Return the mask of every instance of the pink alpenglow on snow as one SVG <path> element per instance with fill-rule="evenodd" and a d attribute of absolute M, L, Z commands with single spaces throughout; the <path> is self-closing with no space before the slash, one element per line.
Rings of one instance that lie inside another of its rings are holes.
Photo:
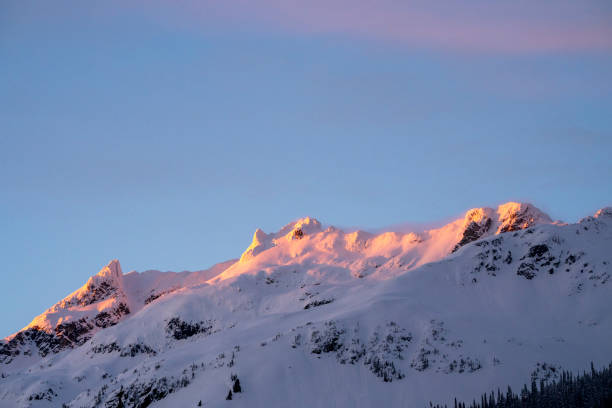
<path fill-rule="evenodd" d="M 356 277 L 380 280 L 390 279 L 428 263 L 439 261 L 468 243 L 491 235 L 528 228 L 534 225 L 552 223 L 551 219 L 531 204 L 509 202 L 494 209 L 486 207 L 468 210 L 464 217 L 437 229 L 404 233 L 386 232 L 375 234 L 363 231 L 345 232 L 333 226 L 323 230 L 321 222 L 312 217 L 301 218 L 286 225 L 277 232 L 268 234 L 260 229 L 256 229 L 251 243 L 242 254 L 239 261 L 228 261 L 215 266 L 209 270 L 190 273 L 162 273 L 151 271 L 142 274 L 132 273 L 123 276 L 119 260 L 113 260 L 83 286 L 34 319 L 24 330 L 35 328 L 53 333 L 60 325 L 73 322 L 86 340 L 101 329 L 115 324 L 145 306 L 148 299 L 155 299 L 190 286 L 215 284 L 244 274 L 253 275 L 285 266 L 298 265 L 308 266 L 307 273 L 318 276 L 333 275 L 334 280 L 350 280 Z M 605 214 L 605 209 L 597 213 Z"/>

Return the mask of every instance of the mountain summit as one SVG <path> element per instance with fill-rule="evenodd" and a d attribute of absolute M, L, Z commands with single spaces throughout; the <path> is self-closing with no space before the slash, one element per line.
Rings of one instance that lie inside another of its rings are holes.
<path fill-rule="evenodd" d="M 547 224 L 552 223 L 551 218 L 532 205 L 527 203 L 508 202 L 497 207 L 497 209 L 487 208 L 489 207 L 472 209 L 465 213 L 463 228 L 463 236 L 454 249 L 455 250 L 468 243 L 489 235 L 513 231 L 528 228 L 537 224 Z"/>
<path fill-rule="evenodd" d="M 529 203 L 507 203 L 494 208 L 474 208 L 446 226 L 424 231 L 371 233 L 323 226 L 310 216 L 291 222 L 276 232 L 266 233 L 259 228 L 239 259 L 229 260 L 202 271 L 177 273 L 153 271 L 123 273 L 118 260 L 113 260 L 80 288 L 34 319 L 29 326 L 0 342 L 0 407 L 58 406 L 79 407 L 163 407 L 186 406 L 262 406 L 426 406 L 429 402 L 449 404 L 455 396 L 468 401 L 485 390 L 511 386 L 517 390 L 525 381 L 553 381 L 563 369 L 584 370 L 592 361 L 607 364 L 612 358 L 611 282 L 612 209 L 607 207 L 575 224 L 554 223 L 548 216 Z"/>
<path fill-rule="evenodd" d="M 240 258 L 240 262 L 247 262 L 258 254 L 264 251 L 282 243 L 284 241 L 289 241 L 303 238 L 305 234 L 312 234 L 321 231 L 321 223 L 316 219 L 309 217 L 305 217 L 284 226 L 279 232 L 272 234 L 266 234 L 259 228 L 255 231 L 251 245 L 245 251 Z"/>

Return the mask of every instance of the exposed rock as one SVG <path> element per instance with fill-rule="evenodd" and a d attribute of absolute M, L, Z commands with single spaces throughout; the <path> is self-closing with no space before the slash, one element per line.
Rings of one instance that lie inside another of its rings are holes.
<path fill-rule="evenodd" d="M 19 332 L 4 344 L 0 344 L 0 362 L 8 364 L 13 360 L 13 358 L 22 354 L 30 354 L 34 352 L 38 353 L 41 357 L 45 357 L 48 353 L 56 353 L 67 347 L 70 343 L 54 335 L 36 327 L 33 327 Z"/>
<path fill-rule="evenodd" d="M 310 346 L 311 353 L 318 354 L 334 353 L 339 364 L 355 364 L 362 362 L 372 373 L 386 382 L 404 378 L 404 375 L 396 365 L 398 361 L 404 359 L 403 352 L 408 346 L 413 336 L 394 322 L 389 322 L 383 327 L 378 326 L 367 342 L 362 341 L 359 335 L 359 326 L 357 325 L 351 332 L 342 327 L 335 321 L 326 321 L 321 328 L 313 328 L 305 340 L 301 333 L 296 334 L 292 343 L 292 348 L 296 348 L 304 343 Z"/>
<path fill-rule="evenodd" d="M 211 334 L 213 327 L 213 321 L 187 322 L 176 317 L 169 320 L 166 326 L 166 332 L 172 336 L 175 340 L 182 340 L 198 334 Z"/>
<path fill-rule="evenodd" d="M 453 252 L 457 251 L 460 247 L 477 240 L 481 237 L 488 232 L 492 224 L 491 218 L 486 218 L 486 222 L 485 220 L 484 223 L 477 223 L 473 221 L 470 223 L 464 231 L 462 238 L 453 250 Z"/>
<path fill-rule="evenodd" d="M 532 246 L 529 250 L 528 257 L 532 258 L 541 257 L 550 250 L 546 244 L 540 244 L 538 245 Z"/>
<path fill-rule="evenodd" d="M 153 292 L 144 300 L 144 304 L 147 305 L 161 297 L 176 291 L 176 287 L 171 289 L 159 292 Z"/>
<path fill-rule="evenodd" d="M 324 327 L 320 330 L 314 330 L 311 334 L 310 343 L 311 341 L 312 347 L 311 352 L 315 354 L 327 353 L 337 351 L 343 346 L 342 339 L 345 332 L 343 328 L 338 328 L 334 321 L 325 322 Z"/>
<path fill-rule="evenodd" d="M 536 224 L 543 223 L 552 223 L 552 219 L 532 205 L 527 203 L 520 203 L 510 202 L 498 207 L 498 213 L 500 224 L 496 233 L 501 233 L 519 230 L 528 228 Z"/>
<path fill-rule="evenodd" d="M 324 299 L 320 300 L 317 300 L 307 303 L 304 307 L 305 310 L 331 303 L 335 300 L 333 299 Z"/>
<path fill-rule="evenodd" d="M 460 247 L 480 239 L 488 235 L 497 234 L 524 229 L 526 229 L 537 224 L 549 224 L 553 221 L 545 214 L 532 205 L 524 203 L 509 202 L 498 206 L 496 210 L 487 207 L 472 209 L 466 212 L 463 223 L 463 232 L 460 241 L 457 243 L 452 252 L 457 251 Z"/>
<path fill-rule="evenodd" d="M 54 397 L 56 397 L 59 395 L 51 388 L 49 388 L 45 390 L 37 393 L 32 394 L 28 396 L 28 401 L 38 401 L 43 400 L 52 401 Z"/>
<path fill-rule="evenodd" d="M 87 341 L 91 337 L 86 335 L 94 328 L 94 324 L 93 324 L 85 318 L 82 318 L 76 321 L 69 321 L 65 323 L 62 323 L 56 326 L 55 331 L 56 336 L 60 338 L 67 339 L 71 344 L 76 345 L 80 345 Z"/>
<path fill-rule="evenodd" d="M 296 228 L 293 232 L 293 234 L 292 239 L 297 240 L 301 239 L 304 237 L 304 233 L 302 229 L 300 228 Z"/>
<path fill-rule="evenodd" d="M 608 218 L 612 218 L 612 207 L 605 207 L 601 209 L 600 209 L 595 213 L 594 217 L 597 218 L 605 217 Z"/>
<path fill-rule="evenodd" d="M 537 269 L 533 263 L 524 262 L 519 265 L 519 266 L 517 270 L 517 274 L 518 276 L 522 276 L 529 280 L 533 279 L 536 275 L 537 271 Z"/>

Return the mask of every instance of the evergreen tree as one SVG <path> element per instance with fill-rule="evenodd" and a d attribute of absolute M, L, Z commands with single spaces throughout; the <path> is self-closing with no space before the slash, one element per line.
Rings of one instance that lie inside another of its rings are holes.
<path fill-rule="evenodd" d="M 539 388 L 534 377 L 529 390 L 526 384 L 522 389 L 520 395 L 515 394 L 509 386 L 505 396 L 498 388 L 497 397 L 493 391 L 487 398 L 487 394 L 482 395 L 479 404 L 474 399 L 469 408 L 608 408 L 612 407 L 612 362 L 608 367 L 598 371 L 591 363 L 590 371 L 576 376 L 566 371 L 562 372 L 557 380 L 547 383 L 540 379 Z M 454 408 L 466 408 L 466 404 L 455 399 Z M 433 406 L 430 402 L 432 408 L 443 408 L 439 405 Z"/>
<path fill-rule="evenodd" d="M 237 378 L 236 378 L 233 385 L 233 392 L 236 393 L 240 393 L 242 391 L 240 383 L 240 380 Z"/>

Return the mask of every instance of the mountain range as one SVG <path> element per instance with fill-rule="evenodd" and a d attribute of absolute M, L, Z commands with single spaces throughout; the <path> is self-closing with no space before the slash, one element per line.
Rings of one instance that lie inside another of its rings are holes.
<path fill-rule="evenodd" d="M 0 407 L 233 407 L 369 407 L 373 406 L 424 407 L 432 404 L 451 404 L 454 398 L 468 400 L 497 388 L 519 388 L 528 381 L 555 381 L 563 370 L 583 370 L 612 361 L 612 208 L 606 207 L 572 225 L 553 220 L 531 204 L 510 202 L 494 208 L 477 208 L 467 211 L 464 216 L 440 228 L 406 233 L 350 231 L 323 225 L 313 217 L 301 218 L 270 234 L 257 228 L 250 244 L 239 257 L 196 272 L 134 271 L 124 274 L 118 259 L 110 262 L 78 289 L 42 313 L 20 331 L 0 341 Z"/>

